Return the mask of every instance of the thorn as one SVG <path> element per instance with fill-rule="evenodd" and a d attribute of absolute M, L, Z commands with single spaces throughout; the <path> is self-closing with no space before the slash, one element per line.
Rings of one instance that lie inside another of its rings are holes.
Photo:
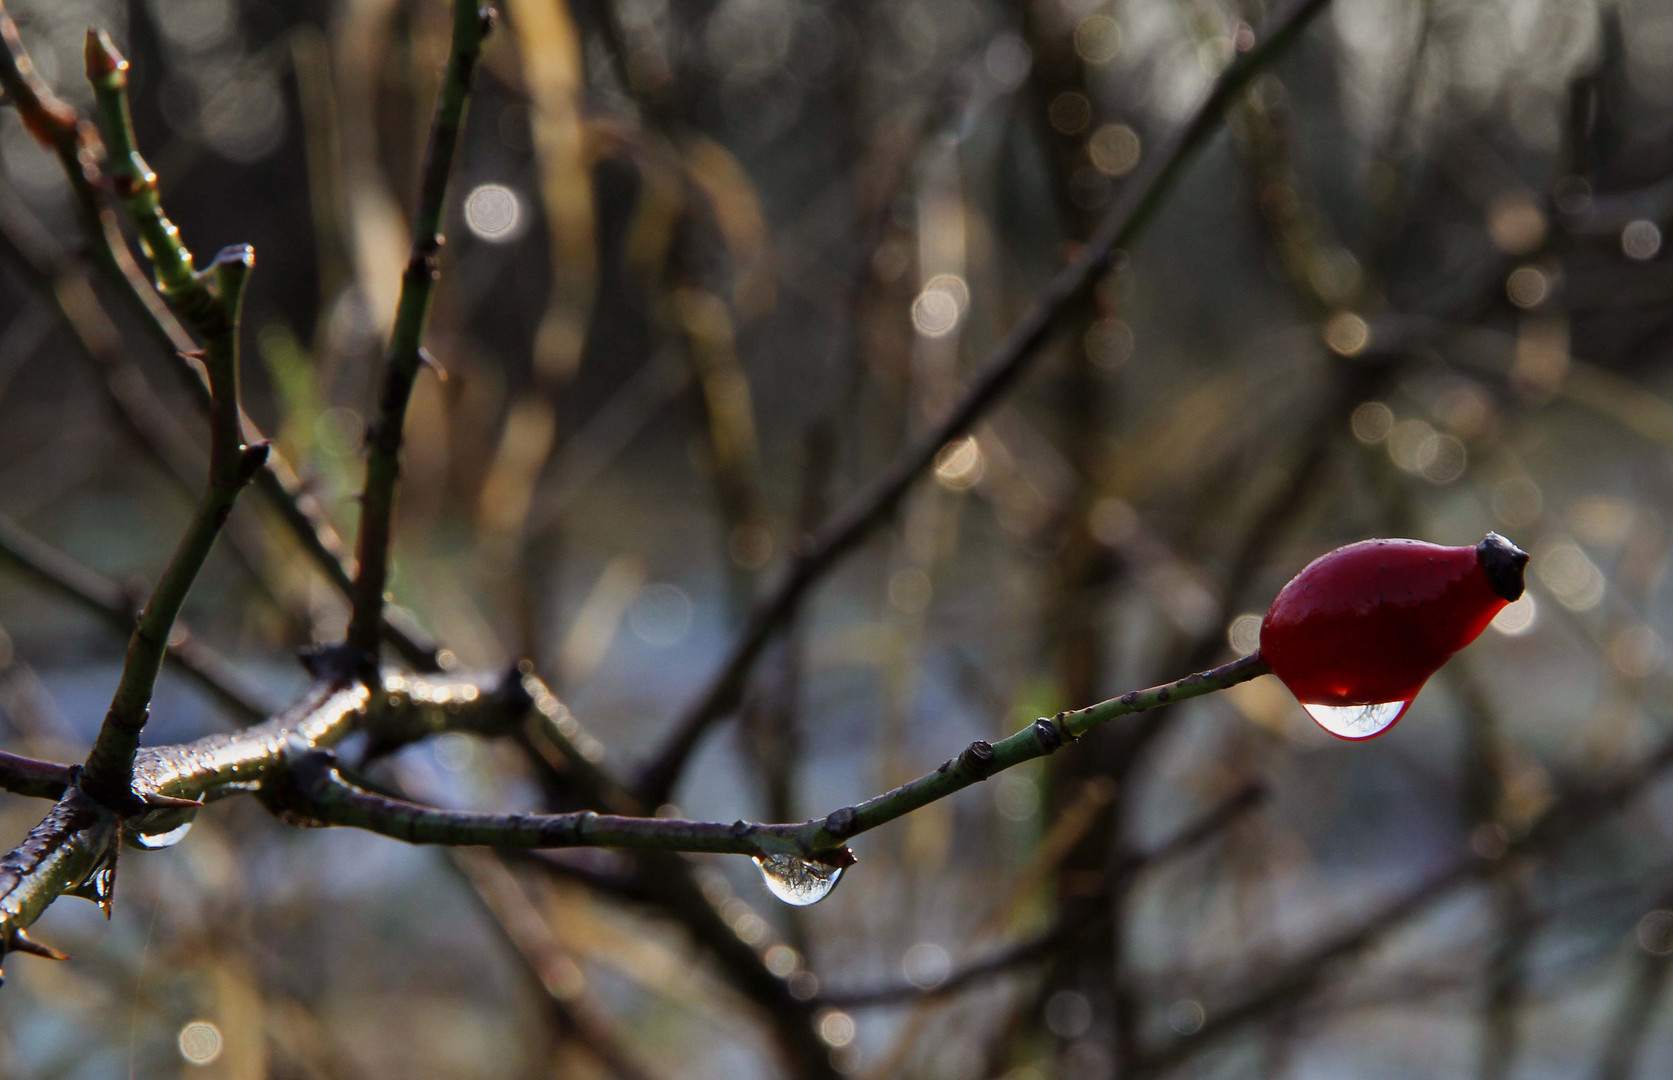
<path fill-rule="evenodd" d="M 176 352 L 183 360 L 200 362 L 206 358 L 206 350 L 201 349 L 179 350 Z"/>
<path fill-rule="evenodd" d="M 137 794 L 139 801 L 145 806 L 151 808 L 160 808 L 201 809 L 205 803 L 200 799 L 188 799 L 175 797 L 156 792 L 142 792 Z"/>
<path fill-rule="evenodd" d="M 499 682 L 491 693 L 502 705 L 507 715 L 520 719 L 534 704 L 533 698 L 522 680 L 533 672 L 532 664 L 524 659 L 503 674 Z"/>
<path fill-rule="evenodd" d="M 239 463 L 239 476 L 241 481 L 247 482 L 255 476 L 266 463 L 270 450 L 270 443 L 266 440 L 242 448 Z"/>
<path fill-rule="evenodd" d="M 439 381 L 445 384 L 449 382 L 450 376 L 447 370 L 441 363 L 427 348 L 420 346 L 418 350 L 418 357 L 421 362 L 436 375 Z"/>
<path fill-rule="evenodd" d="M 9 951 L 25 953 L 51 960 L 66 961 L 71 958 L 68 954 L 39 942 L 30 937 L 22 928 L 13 931 Z"/>
<path fill-rule="evenodd" d="M 218 267 L 247 270 L 253 269 L 255 265 L 255 254 L 253 246 L 247 243 L 228 245 L 219 251 L 214 258 L 214 264 Z"/>

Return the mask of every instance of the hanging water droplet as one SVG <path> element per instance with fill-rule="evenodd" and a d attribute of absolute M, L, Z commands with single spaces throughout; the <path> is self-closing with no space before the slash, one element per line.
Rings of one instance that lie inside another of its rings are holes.
<path fill-rule="evenodd" d="M 1348 740 L 1360 740 L 1374 737 L 1392 726 L 1403 714 L 1412 702 L 1408 700 L 1372 704 L 1337 706 L 1303 703 L 1305 709 L 1320 726 L 1333 735 Z"/>
<path fill-rule="evenodd" d="M 189 832 L 196 815 L 196 809 L 165 808 L 127 819 L 124 829 L 124 841 L 130 846 L 147 850 L 155 850 L 171 847 L 179 843 Z"/>
<path fill-rule="evenodd" d="M 807 906 L 824 899 L 834 888 L 843 873 L 842 868 L 809 861 L 783 854 L 753 857 L 762 873 L 765 885 L 772 894 L 783 902 L 796 906 Z"/>
<path fill-rule="evenodd" d="M 136 832 L 131 835 L 131 841 L 137 847 L 149 850 L 168 848 L 177 844 L 185 837 L 192 827 L 192 820 L 187 820 L 166 831 L 150 832 Z"/>
<path fill-rule="evenodd" d="M 111 913 L 115 881 L 115 860 L 112 856 L 94 870 L 81 884 L 67 892 L 72 895 L 89 900 L 102 908 L 108 920 Z M 116 849 L 112 847 L 113 854 Z"/>

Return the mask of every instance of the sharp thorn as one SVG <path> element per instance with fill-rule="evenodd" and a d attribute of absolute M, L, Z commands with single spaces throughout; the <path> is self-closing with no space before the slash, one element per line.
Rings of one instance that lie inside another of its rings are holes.
<path fill-rule="evenodd" d="M 140 800 L 146 807 L 161 808 L 200 808 L 204 805 L 202 799 L 188 799 L 175 797 L 155 792 L 143 792 L 138 794 Z"/>
<path fill-rule="evenodd" d="M 65 961 L 71 958 L 68 954 L 32 939 L 23 929 L 17 929 L 13 933 L 9 951 L 25 953 L 51 960 Z"/>

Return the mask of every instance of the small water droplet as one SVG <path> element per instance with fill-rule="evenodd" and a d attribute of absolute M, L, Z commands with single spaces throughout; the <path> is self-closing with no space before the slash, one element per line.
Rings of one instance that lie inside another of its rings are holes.
<path fill-rule="evenodd" d="M 1305 709 L 1320 726 L 1333 735 L 1348 740 L 1368 739 L 1380 734 L 1393 725 L 1412 703 L 1407 700 L 1373 704 L 1338 706 L 1303 703 Z"/>
<path fill-rule="evenodd" d="M 197 813 L 196 808 L 181 808 L 169 807 L 156 809 L 127 819 L 123 832 L 123 839 L 128 846 L 148 850 L 156 850 L 171 847 L 179 843 L 188 833 Z"/>
<path fill-rule="evenodd" d="M 172 828 L 156 832 L 134 832 L 131 836 L 131 842 L 137 847 L 149 850 L 163 849 L 176 845 L 185 837 L 192 827 L 192 820 L 186 820 Z"/>
<path fill-rule="evenodd" d="M 765 885 L 772 894 L 783 902 L 796 906 L 807 906 L 824 899 L 834 888 L 843 873 L 844 869 L 781 854 L 754 857 L 754 861 L 760 867 Z"/>
<path fill-rule="evenodd" d="M 89 900 L 101 908 L 108 920 L 111 914 L 115 883 L 115 863 L 113 846 L 111 855 L 79 885 L 72 889 L 68 890 L 69 894 Z"/>

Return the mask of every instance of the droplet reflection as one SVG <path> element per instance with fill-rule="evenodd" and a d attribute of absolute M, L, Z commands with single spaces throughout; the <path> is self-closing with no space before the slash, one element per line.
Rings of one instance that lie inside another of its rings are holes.
<path fill-rule="evenodd" d="M 787 855 L 773 854 L 753 858 L 762 873 L 764 882 L 769 891 L 780 900 L 794 906 L 806 906 L 816 903 L 829 895 L 842 875 L 842 868 L 811 862 Z"/>
<path fill-rule="evenodd" d="M 172 828 L 158 832 L 142 832 L 136 831 L 131 834 L 131 841 L 137 847 L 149 850 L 169 848 L 179 843 L 192 828 L 192 821 L 188 819 Z"/>
<path fill-rule="evenodd" d="M 1320 726 L 1333 735 L 1348 740 L 1368 739 L 1381 733 L 1393 725 L 1410 705 L 1410 701 L 1397 701 L 1376 704 L 1337 706 L 1303 703 L 1305 709 Z"/>

